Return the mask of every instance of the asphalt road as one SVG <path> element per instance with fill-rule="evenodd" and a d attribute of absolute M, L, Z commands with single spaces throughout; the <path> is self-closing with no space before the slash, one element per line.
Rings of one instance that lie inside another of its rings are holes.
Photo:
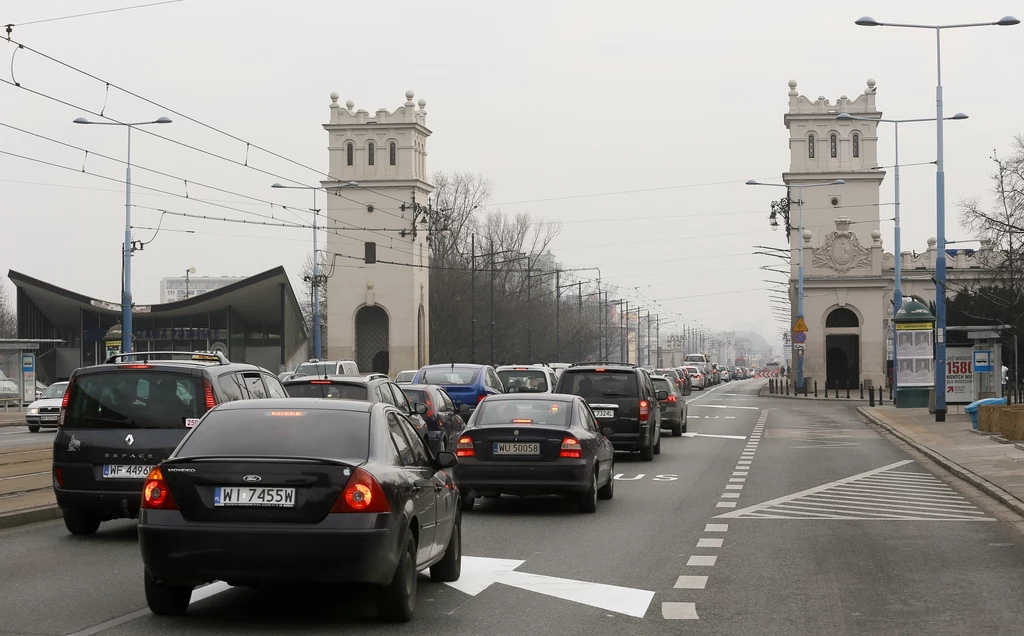
<path fill-rule="evenodd" d="M 37 433 L 30 433 L 25 426 L 8 426 L 6 427 L 0 427 L 0 451 L 27 446 L 35 446 L 52 442 L 56 429 L 42 429 Z"/>
<path fill-rule="evenodd" d="M 553 633 L 598 636 L 680 634 L 1020 634 L 1024 629 L 1017 607 L 1024 594 L 1024 539 L 988 501 L 953 490 L 908 454 L 874 432 L 843 405 L 755 397 L 759 381 L 745 381 L 693 394 L 690 405 L 689 432 L 720 437 L 663 438 L 663 451 L 652 464 L 618 457 L 615 499 L 600 502 L 597 514 L 580 515 L 558 498 L 486 500 L 464 518 L 464 573 L 458 589 L 421 578 L 416 616 L 409 626 L 376 623 L 367 594 L 355 589 L 294 589 L 258 592 L 215 585 L 196 593 L 188 614 L 178 619 L 152 617 L 146 609 L 134 522 L 107 523 L 95 537 L 71 538 L 60 521 L 0 531 L 0 634 L 329 634 L 425 633 L 482 636 Z"/>

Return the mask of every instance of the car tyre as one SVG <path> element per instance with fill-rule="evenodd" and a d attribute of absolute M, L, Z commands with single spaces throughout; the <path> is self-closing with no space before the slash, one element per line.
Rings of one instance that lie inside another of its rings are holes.
<path fill-rule="evenodd" d="M 681 426 L 681 434 L 687 433 L 688 431 L 688 424 L 687 422 L 683 422 Z"/>
<path fill-rule="evenodd" d="M 39 432 L 41 426 L 37 425 L 28 425 L 28 429 L 30 433 L 35 433 Z"/>
<path fill-rule="evenodd" d="M 64 523 L 68 531 L 74 535 L 90 535 L 95 534 L 101 522 L 98 516 L 87 511 L 77 510 L 63 510 L 63 517 Z"/>
<path fill-rule="evenodd" d="M 597 479 L 597 471 L 595 470 L 592 474 L 590 486 L 586 492 L 582 493 L 578 496 L 577 503 L 579 512 L 584 513 L 594 513 L 597 509 L 598 492 Z"/>
<path fill-rule="evenodd" d="M 683 431 L 683 427 L 682 423 L 676 423 L 672 428 L 672 437 L 678 437 L 682 436 Z"/>
<path fill-rule="evenodd" d="M 464 511 L 472 511 L 475 505 L 475 497 L 464 493 L 461 497 L 461 509 Z"/>
<path fill-rule="evenodd" d="M 660 427 L 656 431 L 657 440 L 654 446 L 653 451 L 655 455 L 661 455 L 661 440 Z"/>
<path fill-rule="evenodd" d="M 150 610 L 154 615 L 171 616 L 181 616 L 186 612 L 190 602 L 193 586 L 177 586 L 162 584 L 153 579 L 149 573 L 144 570 L 144 588 L 146 600 Z"/>
<path fill-rule="evenodd" d="M 461 573 L 461 513 L 457 512 L 455 518 L 450 538 L 442 559 L 430 567 L 430 578 L 436 582 L 453 582 L 459 580 Z"/>
<path fill-rule="evenodd" d="M 378 618 L 390 622 L 408 622 L 412 617 L 416 602 L 417 580 L 417 573 L 415 563 L 416 545 L 411 535 L 407 541 L 405 549 L 400 559 L 391 583 L 384 587 L 377 599 Z"/>
<path fill-rule="evenodd" d="M 640 456 L 641 460 L 646 462 L 653 461 L 654 457 L 654 449 L 653 445 L 649 445 L 640 450 Z"/>
<path fill-rule="evenodd" d="M 615 481 L 614 476 L 614 461 L 610 468 L 608 482 L 598 490 L 598 498 L 604 500 L 609 500 L 613 498 L 614 494 L 614 485 Z"/>

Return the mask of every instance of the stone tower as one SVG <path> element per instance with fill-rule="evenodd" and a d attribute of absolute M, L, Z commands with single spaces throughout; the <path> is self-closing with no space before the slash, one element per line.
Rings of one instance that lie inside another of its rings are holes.
<path fill-rule="evenodd" d="M 833 386 L 857 388 L 862 379 L 879 386 L 885 379 L 885 295 L 892 282 L 882 276 L 882 252 L 880 219 L 891 216 L 891 208 L 880 214 L 879 189 L 885 174 L 877 165 L 877 123 L 873 121 L 842 121 L 835 118 L 842 112 L 858 117 L 879 118 L 883 115 L 875 107 L 876 81 L 868 79 L 865 91 L 853 99 L 843 95 L 833 104 L 823 96 L 813 100 L 798 93 L 796 81 L 789 81 L 789 108 L 783 120 L 788 130 L 791 165 L 782 178 L 789 187 L 790 202 L 791 292 L 793 318 L 796 314 L 798 264 L 801 250 L 804 264 L 804 315 L 808 328 L 804 352 L 804 375 L 812 381 Z M 846 184 L 802 189 L 803 236 L 799 231 L 798 185 L 829 182 L 840 179 Z M 797 367 L 796 347 L 791 366 Z"/>
<path fill-rule="evenodd" d="M 355 359 L 361 371 L 394 374 L 401 370 L 418 368 L 429 361 L 429 289 L 426 205 L 433 186 L 427 181 L 426 138 L 432 133 L 426 126 L 425 100 L 413 103 L 414 92 L 407 90 L 405 103 L 392 112 L 382 108 L 373 113 L 356 108 L 351 99 L 342 107 L 337 93 L 331 93 L 330 122 L 324 125 L 329 137 L 329 173 L 332 179 L 321 182 L 328 190 L 324 227 L 327 234 L 328 290 L 329 303 L 327 356 L 331 359 Z M 365 257 L 374 251 L 377 264 L 364 264 Z"/>

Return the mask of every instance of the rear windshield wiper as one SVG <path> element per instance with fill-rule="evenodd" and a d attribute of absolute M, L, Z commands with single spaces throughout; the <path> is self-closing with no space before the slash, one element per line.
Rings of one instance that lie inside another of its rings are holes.
<path fill-rule="evenodd" d="M 634 397 L 633 395 L 629 394 L 613 392 L 601 393 L 601 397 Z"/>

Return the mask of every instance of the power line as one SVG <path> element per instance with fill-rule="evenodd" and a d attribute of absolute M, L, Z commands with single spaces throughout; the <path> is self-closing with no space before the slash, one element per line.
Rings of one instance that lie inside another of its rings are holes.
<path fill-rule="evenodd" d="M 125 11 L 181 2 L 184 0 L 163 0 L 163 1 L 140 5 L 130 6 L 79 14 L 56 17 L 5 25 L 8 29 L 8 36 L 11 32 L 11 28 L 46 23 L 50 22 L 97 15 Z"/>

